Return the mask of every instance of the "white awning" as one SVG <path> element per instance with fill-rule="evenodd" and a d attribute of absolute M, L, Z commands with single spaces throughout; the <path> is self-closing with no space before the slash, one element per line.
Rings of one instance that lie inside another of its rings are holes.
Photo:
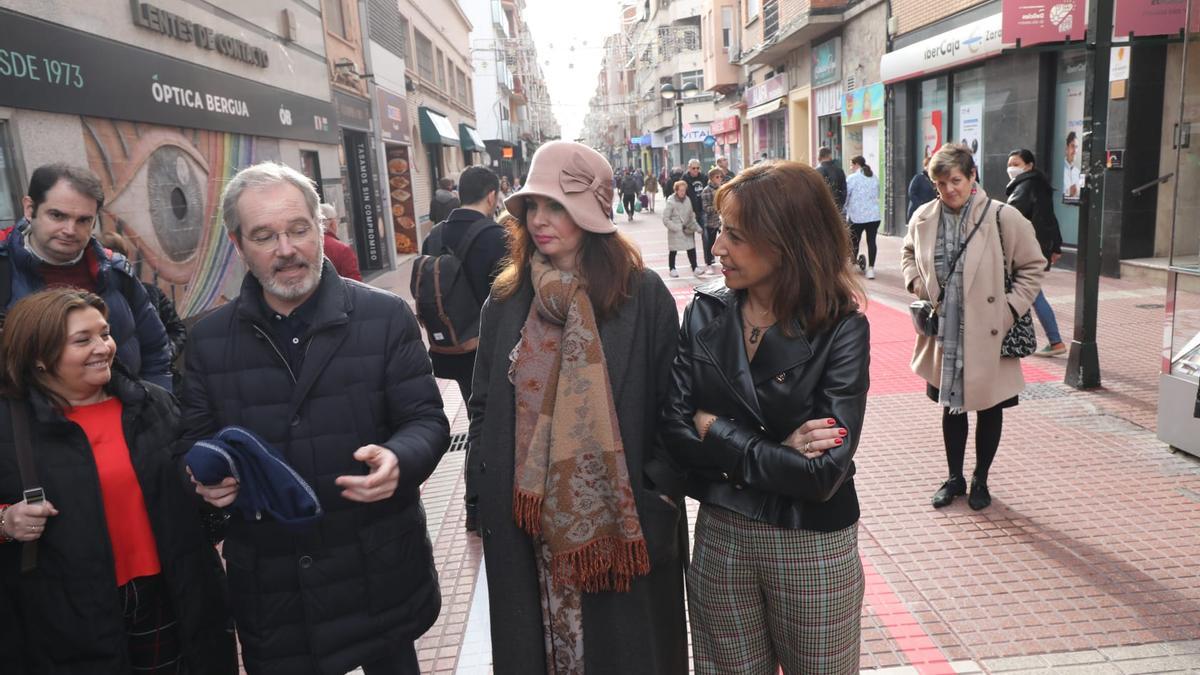
<path fill-rule="evenodd" d="M 783 107 L 786 102 L 786 98 L 780 98 L 773 101 L 756 106 L 747 110 L 746 119 L 753 119 L 757 117 L 771 113 Z"/>

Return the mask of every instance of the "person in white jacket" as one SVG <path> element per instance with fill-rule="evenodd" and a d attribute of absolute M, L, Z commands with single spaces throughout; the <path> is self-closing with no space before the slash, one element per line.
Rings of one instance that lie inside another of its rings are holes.
<path fill-rule="evenodd" d="M 679 251 L 685 251 L 694 275 L 698 277 L 705 275 L 705 270 L 697 266 L 697 257 L 695 247 L 695 236 L 699 229 L 699 224 L 687 193 L 688 184 L 683 179 L 674 183 L 674 194 L 667 199 L 662 215 L 663 224 L 668 229 L 669 261 L 670 277 L 679 277 L 676 267 L 676 258 Z"/>

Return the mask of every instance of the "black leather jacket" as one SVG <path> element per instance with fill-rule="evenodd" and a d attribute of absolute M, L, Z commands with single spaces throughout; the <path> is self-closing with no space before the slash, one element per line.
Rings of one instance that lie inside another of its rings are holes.
<path fill-rule="evenodd" d="M 738 295 L 719 282 L 698 288 L 683 317 L 678 353 L 672 370 L 673 386 L 664 410 L 663 439 L 672 457 L 687 474 L 687 494 L 703 503 L 717 505 L 762 522 L 793 529 L 836 531 L 857 522 L 860 512 L 852 478 L 855 468 L 852 458 L 859 443 L 869 385 L 869 323 L 861 312 L 847 315 L 828 331 L 807 339 L 797 328 L 798 337 L 788 338 L 774 328 L 764 334 L 753 361 L 748 364 L 743 341 Z M 830 417 L 849 432 L 842 445 L 813 460 L 781 443 L 805 421 Z M 718 416 L 701 442 L 693 420 L 698 409 Z"/>

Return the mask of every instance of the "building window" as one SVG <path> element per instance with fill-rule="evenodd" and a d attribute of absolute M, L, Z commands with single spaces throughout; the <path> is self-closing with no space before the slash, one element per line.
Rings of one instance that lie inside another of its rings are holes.
<path fill-rule="evenodd" d="M 434 71 L 433 48 L 430 40 L 418 31 L 414 31 L 414 40 L 416 48 L 416 56 L 418 73 L 421 78 L 432 82 L 434 79 Z"/>
<path fill-rule="evenodd" d="M 748 23 L 758 17 L 759 11 L 760 0 L 746 0 L 746 15 Z"/>
<path fill-rule="evenodd" d="M 680 74 L 680 87 L 681 89 L 690 83 L 695 83 L 698 92 L 702 92 L 704 88 L 703 70 L 687 71 Z"/>
<path fill-rule="evenodd" d="M 411 60 L 411 54 L 409 48 L 410 36 L 409 22 L 403 15 L 399 15 L 399 20 L 402 38 L 401 48 L 402 54 L 406 62 Z"/>
<path fill-rule="evenodd" d="M 445 60 L 440 49 L 436 50 L 437 78 L 436 82 L 440 90 L 445 91 L 446 89 L 446 73 Z"/>
<path fill-rule="evenodd" d="M 468 104 L 467 91 L 468 93 L 468 85 L 465 74 L 461 69 L 455 68 L 456 87 L 459 101 L 465 105 Z"/>
<path fill-rule="evenodd" d="M 680 37 L 682 44 L 683 51 L 695 51 L 700 49 L 700 35 L 698 30 L 694 28 L 685 28 L 680 31 Z"/>
<path fill-rule="evenodd" d="M 726 6 L 721 9 L 721 25 L 722 47 L 728 53 L 732 43 L 733 21 L 733 8 Z"/>
<path fill-rule="evenodd" d="M 328 31 L 343 38 L 347 38 L 348 36 L 344 13 L 343 0 L 323 0 L 322 4 L 324 13 L 326 18 L 326 27 Z"/>
<path fill-rule="evenodd" d="M 473 80 L 468 77 L 467 80 L 467 98 L 469 107 L 474 108 L 473 87 Z"/>

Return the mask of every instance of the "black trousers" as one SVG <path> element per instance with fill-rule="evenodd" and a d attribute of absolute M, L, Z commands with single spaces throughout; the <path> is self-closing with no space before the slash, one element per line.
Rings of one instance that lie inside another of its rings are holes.
<path fill-rule="evenodd" d="M 868 267 L 874 267 L 877 254 L 877 235 L 880 224 L 880 220 L 862 223 L 850 223 L 853 253 L 852 260 L 857 261 L 859 254 L 859 244 L 862 234 L 865 232 L 867 236 L 868 258 Z"/>
<path fill-rule="evenodd" d="M 622 202 L 628 218 L 632 219 L 635 212 L 635 206 L 634 204 L 637 198 L 636 193 L 622 193 Z"/>
<path fill-rule="evenodd" d="M 691 268 L 694 269 L 697 267 L 697 258 L 695 249 L 693 248 L 686 251 L 686 252 Z M 669 252 L 669 270 L 676 270 L 676 265 L 677 251 L 673 250 Z"/>
<path fill-rule="evenodd" d="M 702 232 L 703 248 L 704 259 L 706 265 L 713 265 L 715 258 L 712 252 L 713 245 L 718 234 L 720 228 L 710 228 L 707 225 L 701 228 Z"/>

